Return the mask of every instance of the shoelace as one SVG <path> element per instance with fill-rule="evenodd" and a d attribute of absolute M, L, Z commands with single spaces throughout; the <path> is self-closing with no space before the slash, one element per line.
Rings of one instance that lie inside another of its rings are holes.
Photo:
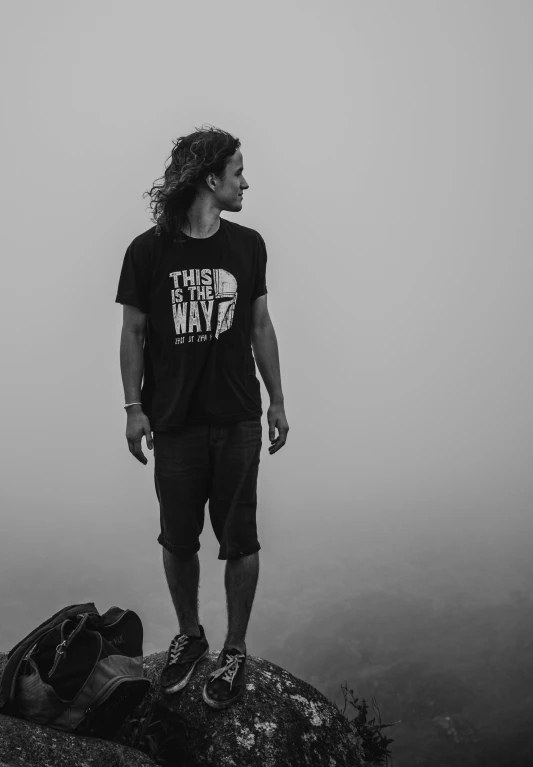
<path fill-rule="evenodd" d="M 189 642 L 189 637 L 186 635 L 180 635 L 171 641 L 169 656 L 169 665 L 179 662 L 179 655 Z"/>
<path fill-rule="evenodd" d="M 212 672 L 211 676 L 212 680 L 222 676 L 222 679 L 230 683 L 230 690 L 232 687 L 233 681 L 239 667 L 239 663 L 247 657 L 243 654 L 236 654 L 231 656 L 227 655 L 226 658 L 231 657 L 231 660 L 227 661 L 226 664 L 216 671 Z"/>

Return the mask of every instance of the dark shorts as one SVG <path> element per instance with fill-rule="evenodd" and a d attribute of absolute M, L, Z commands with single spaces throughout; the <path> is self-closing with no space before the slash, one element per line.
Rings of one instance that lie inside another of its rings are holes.
<path fill-rule="evenodd" d="M 157 541 L 167 550 L 175 554 L 192 555 L 200 549 L 199 538 L 204 526 L 205 505 L 209 500 L 209 513 L 213 530 L 220 545 L 218 559 L 223 560 L 245 556 L 260 550 L 256 528 L 257 482 L 262 440 L 261 420 L 249 420 L 223 426 L 203 425 L 184 425 L 174 433 L 154 432 L 154 477 L 157 496 L 159 500 L 161 531 Z"/>

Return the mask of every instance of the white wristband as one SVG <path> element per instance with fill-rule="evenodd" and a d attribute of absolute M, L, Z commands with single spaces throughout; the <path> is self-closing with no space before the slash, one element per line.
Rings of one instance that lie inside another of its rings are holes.
<path fill-rule="evenodd" d="M 135 402 L 133 403 L 125 404 L 124 408 L 127 408 L 134 405 L 142 405 L 142 403 L 140 402 Z"/>

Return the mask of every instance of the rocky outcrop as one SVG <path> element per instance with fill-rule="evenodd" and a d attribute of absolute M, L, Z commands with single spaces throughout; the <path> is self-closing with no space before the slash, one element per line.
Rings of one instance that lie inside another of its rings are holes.
<path fill-rule="evenodd" d="M 11 767 L 23 764 L 27 767 L 120 767 L 124 765 L 148 767 L 164 756 L 173 767 L 365 767 L 360 744 L 347 721 L 334 704 L 310 685 L 264 659 L 249 656 L 247 663 L 247 684 L 244 696 L 229 709 L 217 711 L 211 709 L 202 701 L 202 688 L 208 673 L 214 669 L 218 651 L 214 651 L 199 665 L 185 690 L 170 696 L 162 696 L 157 682 L 167 655 L 161 651 L 145 658 L 145 674 L 152 682 L 152 689 L 112 742 L 66 734 L 10 717 L 0 716 L 0 761 Z M 149 745 L 154 760 L 137 750 Z M 146 738 L 146 728 L 151 720 L 150 737 Z M 167 743 L 155 753 L 164 739 Z"/>
<path fill-rule="evenodd" d="M 145 674 L 153 681 L 152 695 L 147 697 L 136 714 L 137 718 L 144 717 L 151 705 L 155 704 L 156 718 L 172 727 L 177 747 L 187 761 L 199 767 L 305 767 L 360 767 L 364 764 L 360 745 L 346 719 L 334 704 L 310 685 L 264 659 L 249 656 L 247 662 L 247 678 L 246 691 L 242 699 L 228 709 L 219 711 L 210 708 L 202 701 L 202 690 L 206 677 L 215 667 L 218 651 L 212 651 L 200 665 L 185 689 L 171 696 L 159 694 L 157 682 L 165 660 L 165 652 L 152 655 L 145 660 Z"/>
<path fill-rule="evenodd" d="M 0 715 L 0 763 L 12 767 L 154 767 L 155 762 L 139 751 L 119 744 L 93 738 L 76 736 L 60 732 L 51 728 L 37 725 L 17 718 Z"/>

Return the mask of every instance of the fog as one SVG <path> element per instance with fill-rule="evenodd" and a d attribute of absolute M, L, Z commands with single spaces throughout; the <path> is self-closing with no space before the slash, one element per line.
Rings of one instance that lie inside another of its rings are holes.
<path fill-rule="evenodd" d="M 533 574 L 527 564 L 531 530 L 533 429 L 531 331 L 532 226 L 532 6 L 523 2 L 299 2 L 178 2 L 98 1 L 88 4 L 53 1 L 12 4 L 3 11 L 2 240 L 2 534 L 0 540 L 0 649 L 6 650 L 45 617 L 69 603 L 94 600 L 101 612 L 113 604 L 136 609 L 144 620 L 146 653 L 165 649 L 177 628 L 162 572 L 158 508 L 153 483 L 153 456 L 144 467 L 127 450 L 118 350 L 122 310 L 114 301 L 124 250 L 136 235 L 152 226 L 143 193 L 161 173 L 175 138 L 209 122 L 240 137 L 248 189 L 241 213 L 224 215 L 261 233 L 267 244 L 268 305 L 278 337 L 289 437 L 283 450 L 270 456 L 265 415 L 258 495 L 261 574 L 247 641 L 248 651 L 299 672 L 279 643 L 284 631 L 302 629 L 330 593 L 349 598 L 361 593 L 445 595 L 456 604 L 498 604 L 512 592 L 533 593 Z M 222 563 L 208 517 L 201 541 L 201 617 L 213 649 L 223 643 L 225 625 Z M 296 611 L 298 597 L 284 590 L 299 583 L 309 614 Z M 338 682 L 357 679 L 348 664 Z M 354 614 L 352 633 L 356 638 L 360 619 Z"/>

